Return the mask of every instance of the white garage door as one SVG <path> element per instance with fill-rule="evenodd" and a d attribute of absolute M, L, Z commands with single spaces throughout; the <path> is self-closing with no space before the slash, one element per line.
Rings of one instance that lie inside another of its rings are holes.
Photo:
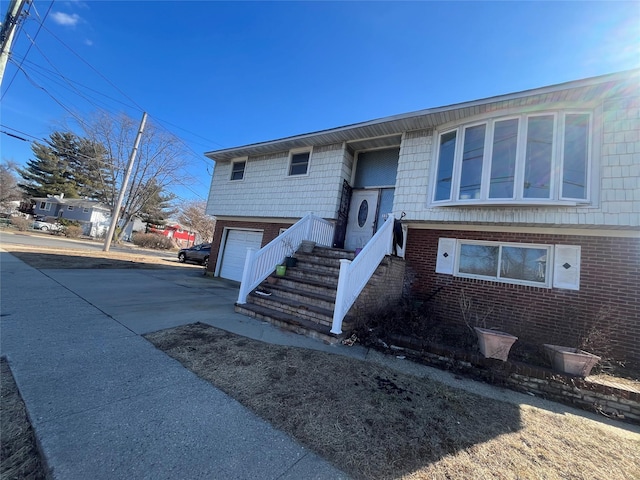
<path fill-rule="evenodd" d="M 238 230 L 228 230 L 219 276 L 236 281 L 241 281 L 246 255 L 247 249 L 251 247 L 258 249 L 261 247 L 263 233 L 261 232 Z"/>

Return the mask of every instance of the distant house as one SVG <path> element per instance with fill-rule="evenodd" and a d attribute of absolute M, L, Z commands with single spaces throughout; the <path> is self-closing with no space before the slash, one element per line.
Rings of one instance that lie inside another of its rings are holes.
<path fill-rule="evenodd" d="M 507 330 L 530 342 L 566 344 L 594 332 L 606 332 L 615 357 L 640 366 L 640 160 L 640 70 L 634 70 L 408 113 L 350 125 L 206 153 L 216 163 L 206 213 L 217 218 L 209 268 L 212 274 L 242 282 L 239 305 L 251 300 L 251 292 L 285 255 L 277 250 L 262 267 L 263 249 L 279 247 L 277 238 L 283 228 L 294 229 L 310 211 L 331 228 L 331 234 L 311 238 L 319 244 L 351 251 L 363 249 L 349 267 L 362 266 L 370 245 L 391 215 L 400 222 L 404 231 L 401 255 L 406 261 L 405 287 L 426 304 L 431 314 L 451 322 L 461 322 L 460 295 L 472 298 L 479 314 L 494 308 L 486 326 Z M 341 300 L 359 295 L 342 277 L 333 282 L 333 296 Z M 320 221 L 312 219 L 290 236 L 298 245 Z M 335 306 L 332 333 L 340 332 L 340 309 L 350 308 L 348 302 Z M 263 319 L 268 313 L 265 306 L 259 313 Z"/>
<path fill-rule="evenodd" d="M 83 228 L 83 234 L 94 237 L 99 237 L 103 235 L 108 231 L 111 214 L 110 208 L 106 205 L 100 202 L 94 200 L 80 199 L 65 199 L 63 195 L 55 195 L 46 197 L 32 198 L 34 216 L 45 218 L 49 220 L 62 219 L 62 218 L 80 223 Z"/>
<path fill-rule="evenodd" d="M 192 246 L 196 240 L 196 233 L 188 231 L 189 230 L 176 223 L 172 223 L 165 225 L 149 225 L 148 230 L 149 232 L 163 235 L 174 240 L 179 247 Z"/>

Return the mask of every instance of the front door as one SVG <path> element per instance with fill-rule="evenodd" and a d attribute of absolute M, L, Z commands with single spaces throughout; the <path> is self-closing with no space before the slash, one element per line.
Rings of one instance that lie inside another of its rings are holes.
<path fill-rule="evenodd" d="M 379 190 L 353 190 L 351 200 L 346 233 L 345 246 L 345 250 L 353 250 L 364 247 L 375 233 L 375 225 L 377 213 Z"/>

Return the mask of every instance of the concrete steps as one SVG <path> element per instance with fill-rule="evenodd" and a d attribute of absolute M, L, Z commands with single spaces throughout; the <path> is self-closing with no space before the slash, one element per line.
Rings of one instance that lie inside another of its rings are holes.
<path fill-rule="evenodd" d="M 297 263 L 296 267 L 288 267 L 284 277 L 278 277 L 274 274 L 247 297 L 247 303 L 242 305 L 237 304 L 235 308 L 236 312 L 267 321 L 286 329 L 331 343 L 338 343 L 353 327 L 353 321 L 348 315 L 343 322 L 343 335 L 339 336 L 330 333 L 333 319 L 333 313 L 341 258 L 353 260 L 354 253 L 343 250 L 320 247 L 315 247 L 312 253 L 304 253 L 300 251 L 296 253 Z M 268 292 L 268 295 L 262 294 L 257 292 Z"/>

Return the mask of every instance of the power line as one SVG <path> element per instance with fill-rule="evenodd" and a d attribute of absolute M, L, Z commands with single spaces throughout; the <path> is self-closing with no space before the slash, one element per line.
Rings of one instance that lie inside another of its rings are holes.
<path fill-rule="evenodd" d="M 44 18 L 39 22 L 39 26 L 37 30 L 33 40 L 30 44 L 25 54 L 22 58 L 23 62 L 25 60 L 41 29 L 43 25 L 44 21 L 48 16 L 53 6 L 54 0 L 52 0 L 48 8 Z M 18 70 L 15 71 L 4 93 L 0 99 L 0 100 L 4 99 L 4 95 L 8 92 L 22 65 L 22 62 L 18 66 Z M 26 13 L 27 17 L 29 15 L 32 5 L 36 13 L 40 19 L 40 16 L 32 0 L 29 4 L 29 9 Z"/>
<path fill-rule="evenodd" d="M 50 82 L 57 83 L 97 108 L 102 109 L 108 106 L 94 96 L 88 95 L 79 89 L 80 87 L 102 96 L 109 100 L 131 108 L 143 109 L 137 102 L 130 97 L 50 30 L 44 23 L 54 5 L 52 0 L 43 19 L 34 7 L 38 20 L 31 16 L 30 19 L 38 23 L 38 30 L 32 39 L 25 31 L 25 35 L 31 41 L 27 53 L 19 59 L 11 61 L 18 67 L 11 81 L 16 78 L 18 71 L 22 72 L 27 80 L 35 87 L 41 90 L 46 94 L 57 104 L 73 117 L 81 126 L 85 125 L 85 121 L 66 104 L 59 96 L 54 94 L 52 90 L 36 80 L 35 75 L 40 76 Z M 42 50 L 36 45 L 35 41 L 42 28 L 55 39 L 124 97 L 135 105 L 135 108 L 99 91 L 74 81 L 67 77 L 50 61 Z M 172 132 L 165 124 L 171 125 L 189 134 L 220 146 L 222 145 L 172 123 L 168 121 L 156 118 L 158 124 L 175 138 L 200 161 L 206 165 L 207 173 L 210 174 L 209 167 L 212 163 L 205 159 L 201 153 L 197 152 L 181 137 Z M 26 59 L 27 55 L 34 46 L 55 71 L 50 70 Z M 182 182 L 177 182 L 200 198 L 203 198 L 189 186 Z M 197 175 L 194 179 L 207 189 L 208 185 L 203 183 Z M 57 82 L 51 75 L 58 77 L 64 81 L 67 85 Z M 40 141 L 40 138 L 28 134 L 26 135 Z M 32 65 L 31 72 L 26 69 L 27 65 Z M 95 102 L 103 103 L 104 107 L 99 107 Z M 48 76 L 42 72 L 48 72 Z M 40 72 L 35 71 L 37 67 Z"/>

